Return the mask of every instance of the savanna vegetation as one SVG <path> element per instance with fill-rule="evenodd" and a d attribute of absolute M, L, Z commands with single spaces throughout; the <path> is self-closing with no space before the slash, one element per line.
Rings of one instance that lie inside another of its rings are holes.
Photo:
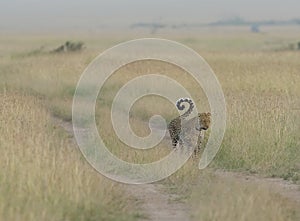
<path fill-rule="evenodd" d="M 132 196 L 128 196 L 123 186 L 102 176 L 90 167 L 68 135 L 63 129 L 53 123 L 53 117 L 71 121 L 73 95 L 80 76 L 88 64 L 103 50 L 123 40 L 115 38 L 93 38 L 85 36 L 77 37 L 87 46 L 84 50 L 65 53 L 47 53 L 63 42 L 69 41 L 65 37 L 59 36 L 46 37 L 42 36 L 36 37 L 30 36 L 0 36 L 0 146 L 1 150 L 0 163 L 0 220 L 135 220 L 142 216 L 138 204 Z M 172 191 L 180 192 L 183 201 L 191 205 L 193 220 L 298 220 L 300 211 L 295 203 L 269 191 L 266 186 L 259 186 L 216 177 L 213 172 L 215 168 L 256 174 L 271 177 L 280 177 L 299 184 L 300 176 L 300 99 L 300 53 L 296 50 L 290 50 L 289 44 L 297 41 L 297 36 L 286 34 L 256 34 L 234 33 L 220 37 L 207 34 L 188 38 L 184 36 L 173 36 L 173 39 L 185 44 L 196 50 L 212 67 L 222 86 L 227 104 L 227 128 L 220 151 L 208 169 L 200 172 L 197 168 L 198 162 L 193 158 L 182 168 L 163 182 Z M 97 101 L 96 116 L 99 131 L 112 153 L 125 160 L 137 163 L 152 162 L 171 152 L 171 143 L 164 141 L 155 148 L 145 151 L 132 149 L 119 141 L 110 122 L 110 108 L 114 97 L 122 85 L 141 74 L 160 73 L 175 79 L 187 88 L 193 97 L 200 98 L 195 102 L 201 111 L 209 111 L 209 105 L 206 97 L 200 86 L 185 72 L 176 66 L 157 61 L 141 61 L 127 65 L 116 72 L 108 80 Z M 147 96 L 137 101 L 132 108 L 130 121 L 133 129 L 138 135 L 146 136 L 150 131 L 146 123 L 152 115 L 159 114 L 169 120 L 178 115 L 174 105 L 164 99 L 153 96 Z M 38 50 L 42 46 L 48 50 Z"/>

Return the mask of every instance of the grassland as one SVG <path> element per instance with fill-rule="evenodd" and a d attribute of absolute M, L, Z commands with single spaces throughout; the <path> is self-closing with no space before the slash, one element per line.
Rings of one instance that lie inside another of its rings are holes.
<path fill-rule="evenodd" d="M 2 36 L 0 52 L 0 83 L 1 105 L 1 130 L 0 136 L 2 153 L 1 165 L 1 195 L 0 220 L 39 220 L 58 220 L 62 219 L 95 220 L 106 217 L 117 220 L 125 214 L 124 220 L 134 219 L 133 209 L 126 206 L 129 197 L 123 194 L 122 187 L 102 177 L 92 170 L 82 158 L 78 152 L 58 128 L 52 128 L 50 114 L 68 121 L 71 119 L 71 106 L 76 84 L 83 70 L 100 51 L 117 43 L 120 39 L 95 39 L 82 37 L 88 48 L 80 53 L 52 54 L 42 52 L 32 53 L 45 44 L 47 48 L 54 48 L 68 39 L 64 37 L 8 37 Z M 210 35 L 198 36 L 194 38 L 180 37 L 174 39 L 191 46 L 202 55 L 214 70 L 223 88 L 227 105 L 227 127 L 221 150 L 209 168 L 219 168 L 236 171 L 255 173 L 266 176 L 282 177 L 297 183 L 300 178 L 300 120 L 299 116 L 300 102 L 300 52 L 288 50 L 287 45 L 296 41 L 296 36 L 274 35 L 249 35 L 241 34 L 216 37 Z M 271 192 L 266 191 L 267 187 L 259 187 L 228 180 L 221 181 L 209 173 L 199 173 L 196 162 L 191 160 L 180 170 L 166 180 L 165 184 L 175 191 L 182 193 L 186 201 L 193 202 L 193 216 L 195 220 L 279 220 L 296 220 L 297 208 L 290 202 Z M 160 62 L 146 61 L 125 66 L 113 75 L 102 90 L 103 98 L 98 99 L 96 116 L 100 132 L 113 153 L 122 159 L 137 163 L 148 162 L 159 159 L 170 151 L 166 142 L 149 151 L 132 150 L 117 139 L 109 120 L 111 103 L 119 88 L 129 80 L 143 73 L 161 73 L 173 78 L 183 84 L 193 96 L 199 98 L 197 105 L 204 111 L 209 111 L 208 102 L 202 90 L 189 75 L 177 67 Z M 148 120 L 153 114 L 160 114 L 169 120 L 178 114 L 173 105 L 160 98 L 149 96 L 140 100 L 133 106 L 131 122 L 133 130 L 140 135 L 148 135 L 149 129 L 143 122 Z M 264 212 L 259 205 L 267 205 Z M 45 182 L 48 186 L 45 192 Z M 21 123 L 20 118 L 26 123 Z"/>
<path fill-rule="evenodd" d="M 100 176 L 83 160 L 74 143 L 70 140 L 62 129 L 51 123 L 51 116 L 40 99 L 32 96 L 9 93 L 5 93 L 0 96 L 2 108 L 0 109 L 1 157 L 0 196 L 1 194 L 0 220 L 134 220 L 138 215 L 129 204 L 134 205 L 134 200 L 123 194 L 121 185 L 112 182 Z"/>
<path fill-rule="evenodd" d="M 197 187 L 194 191 L 190 202 L 193 209 L 192 220 L 208 220 L 212 221 L 223 220 L 240 220 L 244 221 L 261 220 L 274 220 L 278 221 L 299 220 L 299 213 L 295 212 L 298 210 L 297 206 L 277 193 L 266 184 L 260 184 L 237 180 L 232 177 L 219 177 L 210 172 L 205 171 L 199 179 Z"/>

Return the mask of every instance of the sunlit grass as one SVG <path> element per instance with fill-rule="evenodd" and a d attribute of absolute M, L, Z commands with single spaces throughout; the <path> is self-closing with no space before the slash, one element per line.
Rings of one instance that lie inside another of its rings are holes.
<path fill-rule="evenodd" d="M 207 61 L 216 73 L 224 92 L 227 106 L 227 128 L 221 149 L 210 167 L 250 172 L 271 176 L 279 176 L 299 183 L 300 141 L 299 135 L 300 83 L 300 52 L 283 50 L 279 51 L 270 42 L 287 44 L 293 39 L 289 38 L 284 42 L 281 37 L 260 36 L 228 36 L 224 38 L 205 36 L 194 39 L 178 38 L 181 42 L 185 43 L 197 50 Z M 23 55 L 37 48 L 32 39 L 20 44 L 18 38 L 14 38 L 9 41 L 12 48 L 2 46 L 5 52 L 0 59 L 0 90 L 3 100 L 4 92 L 10 94 L 15 91 L 28 93 L 36 98 L 20 98 L 15 107 L 30 104 L 36 99 L 42 101 L 45 109 L 41 108 L 43 115 L 33 120 L 40 123 L 39 126 L 50 122 L 48 113 L 65 120 L 71 120 L 71 105 L 77 81 L 85 68 L 98 53 L 94 48 L 88 48 L 81 53 L 61 54 L 44 54 L 25 56 Z M 111 104 L 117 92 L 126 82 L 142 74 L 163 74 L 180 82 L 196 99 L 197 107 L 201 111 L 209 111 L 209 105 L 204 93 L 197 83 L 182 70 L 174 66 L 156 61 L 144 61 L 130 64 L 117 71 L 106 83 L 97 100 L 96 115 L 99 132 L 112 153 L 124 160 L 136 163 L 148 163 L 159 159 L 171 151 L 170 141 L 165 141 L 153 149 L 145 151 L 135 150 L 122 143 L 114 133 L 110 117 Z M 74 192 L 79 191 L 78 185 L 90 186 L 96 190 L 95 196 L 75 194 L 76 199 L 68 192 L 62 191 L 50 196 L 56 204 L 43 206 L 46 214 L 60 204 L 67 206 L 57 211 L 57 217 L 66 216 L 85 214 L 85 210 L 75 213 L 72 209 L 65 215 L 70 206 L 68 200 L 77 202 L 89 198 L 86 203 L 92 206 L 107 208 L 94 202 L 96 196 L 112 202 L 119 199 L 107 197 L 97 188 L 95 183 L 106 183 L 102 178 L 92 178 L 87 165 L 81 161 L 72 148 L 52 148 L 48 146 L 67 145 L 64 137 L 57 137 L 58 132 L 42 128 L 30 132 L 47 143 L 47 148 L 42 148 L 41 156 L 55 154 L 60 156 L 49 167 L 48 163 L 42 171 L 36 169 L 32 179 L 38 179 L 36 173 L 49 173 L 53 170 L 54 175 L 60 177 L 53 185 L 68 185 L 75 182 Z M 159 97 L 149 96 L 141 99 L 131 108 L 130 119 L 133 131 L 138 135 L 145 136 L 150 133 L 147 123 L 150 117 L 155 114 L 160 114 L 168 121 L 178 115 L 174 105 Z M 230 201 L 212 202 L 212 211 L 217 210 L 223 204 L 223 209 L 218 215 L 233 218 L 225 211 L 237 202 L 259 204 L 280 199 L 253 186 L 243 187 L 234 182 L 228 184 L 226 180 L 226 186 L 232 185 L 236 188 Z M 203 184 L 199 184 L 196 178 L 200 175 L 197 166 L 197 159 L 192 159 L 180 170 L 170 177 L 165 183 L 171 188 L 182 193 L 189 192 L 185 197 L 189 197 L 191 185 L 195 185 L 202 189 Z M 72 174 L 71 162 L 59 162 L 67 155 L 81 167 L 80 174 L 88 173 L 89 183 L 82 184 L 81 178 L 67 177 L 65 182 L 63 175 L 70 169 Z M 101 50 L 113 45 L 116 41 L 107 39 L 103 42 L 100 40 L 90 39 L 90 44 Z M 275 202 L 268 207 L 269 211 L 277 210 L 278 221 L 289 216 L 282 210 L 283 204 Z M 32 193 L 31 187 L 20 192 L 21 199 L 12 198 L 12 204 L 23 205 L 26 191 Z M 6 159 L 17 159 L 18 150 L 23 150 L 22 143 L 18 143 L 15 152 L 6 152 Z M 21 176 L 20 165 L 14 161 L 9 171 L 14 170 L 15 176 Z M 18 126 L 16 122 L 9 127 L 1 127 L 9 136 Z M 21 213 L 16 207 L 9 208 L 5 203 L 7 211 L 12 211 L 8 217 Z M 30 134 L 24 133 L 17 142 L 35 142 L 27 138 Z M 59 39 L 48 39 L 50 48 L 60 43 Z M 4 186 L 9 186 L 13 181 L 13 175 L 8 175 L 5 171 L 5 176 L 9 176 Z M 259 195 L 263 196 L 262 200 L 248 202 L 247 198 L 255 198 Z M 250 216 L 260 209 L 251 204 Z M 212 187 L 220 191 L 224 185 L 219 183 Z M 14 144 L 12 136 L 6 147 Z M 24 118 L 33 110 L 25 111 Z M 196 208 L 200 211 L 208 209 L 207 207 Z M 193 190 L 191 195 L 198 194 L 197 190 Z M 268 212 L 266 218 L 274 218 Z M 10 99 L 16 95 L 5 95 Z M 61 171 L 57 170 L 58 166 L 64 167 Z M 6 109 L 18 113 L 16 109 Z M 12 194 L 12 190 L 8 190 L 7 195 Z M 41 201 L 39 194 L 35 200 Z M 25 209 L 31 210 L 29 203 Z M 15 41 L 19 47 L 12 46 Z M 206 196 L 202 190 L 199 195 Z M 112 187 L 107 183 L 107 189 Z M 210 191 L 207 186 L 203 189 Z M 196 212 L 195 217 L 201 216 Z M 241 193 L 246 189 L 248 193 Z M 14 150 L 8 147 L 8 151 Z"/>
<path fill-rule="evenodd" d="M 222 148 L 215 161 L 215 165 L 226 168 L 247 170 L 281 176 L 294 170 L 294 164 L 298 161 L 299 151 L 297 147 L 299 140 L 297 136 L 299 118 L 296 110 L 300 104 L 299 99 L 299 52 L 273 52 L 269 51 L 263 52 L 258 51 L 250 52 L 231 51 L 229 56 L 220 47 L 218 51 L 205 51 L 201 53 L 214 70 L 219 79 L 225 94 L 228 115 L 226 132 Z M 39 56 L 19 57 L 5 57 L 1 62 L 1 82 L 2 88 L 22 90 L 42 97 L 53 114 L 67 120 L 71 120 L 71 106 L 76 84 L 81 74 L 96 53 L 90 50 L 86 50 L 81 53 L 63 54 L 44 54 Z M 97 105 L 97 120 L 102 130 L 114 135 L 113 130 L 109 123 L 100 121 L 109 119 L 111 104 L 117 92 L 126 82 L 142 74 L 163 74 L 177 80 L 197 99 L 197 106 L 202 111 L 209 111 L 209 106 L 204 93 L 197 83 L 182 70 L 174 66 L 162 62 L 152 61 L 145 61 L 130 64 L 120 69 L 107 81 L 105 86 L 102 90 Z M 146 136 L 150 131 L 145 122 L 154 114 L 161 114 L 168 121 L 177 115 L 177 111 L 170 103 L 159 98 L 151 97 L 145 97 L 134 105 L 131 112 L 132 116 L 131 121 L 136 132 Z M 114 153 L 122 145 L 115 136 L 109 136 L 110 143 L 116 143 Z M 144 123 L 139 125 L 139 119 Z M 149 154 L 156 159 L 155 154 Z M 152 159 L 148 155 L 146 159 Z"/>
<path fill-rule="evenodd" d="M 191 202 L 192 214 L 191 220 L 206 220 L 215 221 L 222 220 L 226 221 L 233 220 L 249 221 L 256 220 L 268 220 L 281 221 L 298 220 L 300 214 L 295 205 L 273 191 L 274 189 L 270 190 L 266 184 L 260 184 L 248 183 L 245 181 L 237 180 L 231 177 L 223 178 L 214 176 L 211 172 L 205 172 L 200 176 L 197 187 L 193 193 Z"/>
<path fill-rule="evenodd" d="M 131 200 L 124 194 L 120 185 L 104 178 L 94 171 L 82 157 L 77 148 L 62 129 L 52 124 L 50 115 L 44 107 L 43 103 L 37 98 L 29 96 L 14 94 L 0 94 L 0 101 L 1 105 L 0 114 L 0 147 L 1 151 L 0 168 L 0 220 L 133 220 L 138 214 L 131 212 L 135 206 L 128 206 Z"/>

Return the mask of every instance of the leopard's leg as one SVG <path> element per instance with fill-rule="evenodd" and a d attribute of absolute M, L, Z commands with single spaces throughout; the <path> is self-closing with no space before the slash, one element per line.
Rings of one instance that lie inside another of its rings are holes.
<path fill-rule="evenodd" d="M 178 143 L 179 137 L 176 132 L 172 131 L 170 132 L 172 143 L 172 147 L 175 148 L 176 148 Z"/>
<path fill-rule="evenodd" d="M 174 147 L 175 149 L 177 145 L 176 134 L 175 129 L 172 124 L 169 124 L 168 128 L 170 137 L 171 139 L 173 149 Z"/>
<path fill-rule="evenodd" d="M 179 145 L 183 146 L 183 141 L 179 135 L 178 137 L 178 141 Z"/>
<path fill-rule="evenodd" d="M 179 135 L 177 133 L 176 137 L 175 135 L 176 145 L 179 144 L 177 145 L 182 145 L 182 141 Z M 175 147 L 176 147 L 176 146 L 175 146 Z"/>
<path fill-rule="evenodd" d="M 204 131 L 202 130 L 200 130 L 197 143 L 197 147 L 195 148 L 194 153 L 196 155 L 200 152 L 202 145 L 204 135 Z"/>
<path fill-rule="evenodd" d="M 172 141 L 172 147 L 175 148 L 176 148 L 178 141 L 177 139 L 173 138 Z"/>

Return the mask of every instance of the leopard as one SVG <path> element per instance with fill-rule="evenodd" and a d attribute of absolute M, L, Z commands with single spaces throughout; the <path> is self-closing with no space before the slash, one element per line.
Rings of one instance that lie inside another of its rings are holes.
<path fill-rule="evenodd" d="M 194 151 L 194 152 L 196 156 L 198 152 L 199 153 L 202 147 L 202 143 L 204 138 L 204 132 L 208 130 L 211 124 L 211 113 L 209 112 L 205 112 L 203 113 L 198 113 L 199 125 L 195 129 L 199 131 L 198 141 L 197 143 L 197 147 Z"/>
<path fill-rule="evenodd" d="M 169 132 L 172 143 L 172 147 L 176 149 L 177 145 L 182 145 L 183 141 L 180 137 L 181 129 L 181 124 L 182 120 L 187 118 L 192 112 L 194 108 L 194 104 L 192 100 L 188 98 L 180 98 L 176 103 L 177 109 L 180 110 L 184 110 L 185 108 L 184 102 L 185 103 L 189 104 L 189 108 L 186 111 L 186 112 L 179 116 L 171 120 L 167 127 Z M 198 113 L 199 124 L 195 129 L 199 131 L 199 133 L 197 147 L 194 152 L 198 152 L 201 148 L 202 140 L 204 135 L 203 132 L 207 130 L 210 126 L 211 122 L 211 113 L 209 112 L 206 112 L 202 113 Z"/>

